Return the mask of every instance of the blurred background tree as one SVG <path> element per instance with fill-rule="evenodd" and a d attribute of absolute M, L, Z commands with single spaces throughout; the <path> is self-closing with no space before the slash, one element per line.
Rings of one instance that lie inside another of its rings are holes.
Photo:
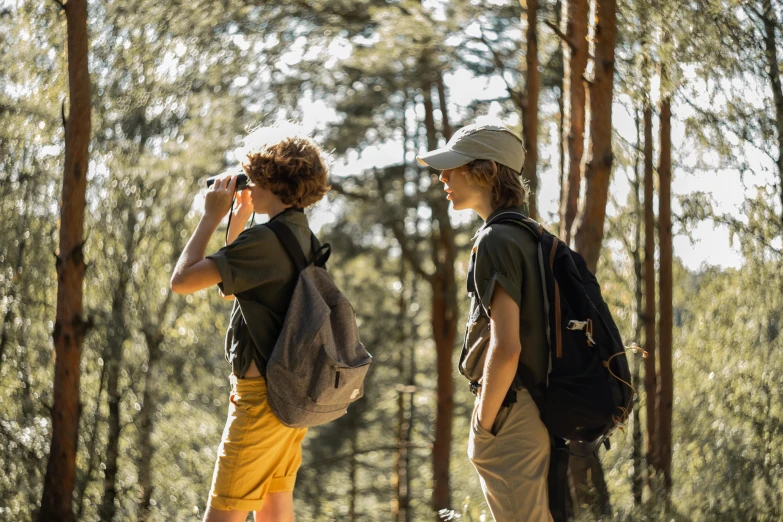
<path fill-rule="evenodd" d="M 83 318 L 92 324 L 82 345 L 78 435 L 70 510 L 76 520 L 201 520 L 227 407 L 228 371 L 222 348 L 229 306 L 212 291 L 177 297 L 167 287 L 171 269 L 197 221 L 204 178 L 237 168 L 236 151 L 248 129 L 283 118 L 297 119 L 331 152 L 333 192 L 309 213 L 320 238 L 334 245 L 330 271 L 355 305 L 363 339 L 375 357 L 364 396 L 343 419 L 308 433 L 295 498 L 298 520 L 435 520 L 441 515 L 472 521 L 489 515 L 465 449 L 473 398 L 454 370 L 467 306 L 463 283 L 472 235 L 481 223 L 475 215 L 450 211 L 435 173 L 416 164 L 415 154 L 444 144 L 456 128 L 474 121 L 503 121 L 525 138 L 531 213 L 590 258 L 624 338 L 650 351 L 650 357 L 631 361 L 638 395 L 629 427 L 613 435 L 611 450 L 571 462 L 575 520 L 780 520 L 783 516 L 783 349 L 783 315 L 783 94 L 780 81 L 781 4 L 770 0 L 707 0 L 685 4 L 661 0 L 413 1 L 359 2 L 304 0 L 275 5 L 234 0 L 213 4 L 108 1 L 86 4 L 92 119 L 85 208 Z M 29 520 L 47 513 L 41 503 L 55 415 L 62 412 L 54 387 L 55 269 L 66 143 L 64 126 L 74 95 L 68 88 L 67 14 L 57 2 L 0 1 L 0 468 L 0 520 Z M 717 258 L 706 255 L 705 223 L 732 239 Z M 209 249 L 222 245 L 222 228 Z"/>

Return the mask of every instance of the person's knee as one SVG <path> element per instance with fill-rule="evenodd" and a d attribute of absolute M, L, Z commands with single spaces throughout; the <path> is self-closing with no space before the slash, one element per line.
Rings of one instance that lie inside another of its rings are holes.
<path fill-rule="evenodd" d="M 267 494 L 262 510 L 255 512 L 255 522 L 294 522 L 293 499 L 293 492 L 276 492 Z"/>
<path fill-rule="evenodd" d="M 211 507 L 207 507 L 204 517 L 203 522 L 243 522 L 246 520 L 248 512 L 247 511 L 225 510 L 216 509 Z"/>

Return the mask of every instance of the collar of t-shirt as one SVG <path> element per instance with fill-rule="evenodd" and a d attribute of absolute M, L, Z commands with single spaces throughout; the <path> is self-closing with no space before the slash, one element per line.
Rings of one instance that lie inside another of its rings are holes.
<path fill-rule="evenodd" d="M 472 240 L 475 240 L 482 232 L 486 227 L 488 222 L 492 220 L 495 217 L 505 212 L 510 212 L 521 214 L 527 217 L 528 213 L 527 205 L 528 204 L 524 203 L 519 206 L 503 207 L 496 209 L 489 215 L 487 219 L 484 223 L 478 230 L 473 237 Z"/>

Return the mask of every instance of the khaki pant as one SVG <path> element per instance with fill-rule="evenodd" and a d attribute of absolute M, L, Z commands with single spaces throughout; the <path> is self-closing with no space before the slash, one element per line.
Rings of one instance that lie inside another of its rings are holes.
<path fill-rule="evenodd" d="M 549 510 L 547 481 L 550 453 L 550 441 L 548 432 L 540 419 L 539 411 L 528 391 L 524 389 L 517 392 L 517 402 L 501 409 L 490 433 L 478 424 L 476 408 L 474 408 L 468 447 L 468 456 L 478 473 L 482 489 L 494 519 L 498 522 L 552 522 Z"/>

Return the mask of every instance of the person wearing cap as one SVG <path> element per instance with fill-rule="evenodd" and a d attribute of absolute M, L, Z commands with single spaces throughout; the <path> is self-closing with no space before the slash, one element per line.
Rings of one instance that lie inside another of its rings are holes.
<path fill-rule="evenodd" d="M 489 509 L 496 521 L 548 522 L 552 520 L 549 508 L 547 481 L 550 453 L 550 438 L 529 390 L 538 391 L 545 383 L 548 370 L 548 357 L 542 283 L 537 257 L 538 251 L 535 239 L 518 225 L 508 222 L 487 223 L 503 213 L 527 214 L 527 188 L 520 179 L 525 153 L 523 142 L 505 126 L 473 124 L 459 129 L 445 146 L 418 156 L 419 163 L 441 171 L 439 178 L 455 210 L 472 209 L 486 222 L 476 234 L 468 272 L 468 287 L 471 298 L 470 313 L 465 342 L 468 347 L 476 342 L 479 328 L 471 328 L 482 313 L 490 320 L 490 339 L 472 418 L 468 446 L 468 456 L 477 471 Z"/>

